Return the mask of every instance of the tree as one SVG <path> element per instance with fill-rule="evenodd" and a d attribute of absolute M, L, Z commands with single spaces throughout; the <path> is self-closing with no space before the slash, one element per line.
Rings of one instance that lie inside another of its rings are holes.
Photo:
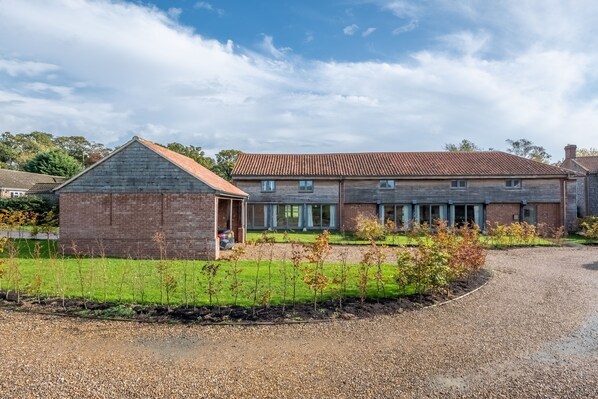
<path fill-rule="evenodd" d="M 81 171 L 83 167 L 77 160 L 69 155 L 61 149 L 55 149 L 40 153 L 24 165 L 23 169 L 28 172 L 59 176 L 70 177 Z"/>
<path fill-rule="evenodd" d="M 482 148 L 478 147 L 476 144 L 469 140 L 465 139 L 464 139 L 458 144 L 445 144 L 444 146 L 444 150 L 446 151 L 453 152 L 462 151 L 469 152 L 478 151 L 482 151 Z"/>
<path fill-rule="evenodd" d="M 583 148 L 577 149 L 577 154 L 575 155 L 583 157 L 586 156 L 598 156 L 598 149 L 593 147 L 589 147 L 591 148 Z"/>
<path fill-rule="evenodd" d="M 56 148 L 52 141 L 53 137 L 51 134 L 47 133 L 35 131 L 27 134 L 20 133 L 14 135 L 9 132 L 5 132 L 0 138 L 0 161 L 15 169 L 19 169 L 36 155 L 41 152 Z"/>
<path fill-rule="evenodd" d="M 175 143 L 170 143 L 165 147 L 173 151 L 186 156 L 194 160 L 203 166 L 209 169 L 214 169 L 215 163 L 213 159 L 205 155 L 205 153 L 201 147 L 190 145 L 186 146 L 182 144 L 174 142 Z"/>
<path fill-rule="evenodd" d="M 236 163 L 238 157 L 242 152 L 242 151 L 231 149 L 227 150 L 223 150 L 219 151 L 216 155 L 216 163 L 213 171 L 223 178 L 229 181 L 233 180 L 232 179 L 232 171 Z"/>
<path fill-rule="evenodd" d="M 518 140 L 513 140 L 509 139 L 505 141 L 511 146 L 506 150 L 510 153 L 529 159 L 540 162 L 547 163 L 551 156 L 546 151 L 543 147 L 535 145 L 530 141 L 523 138 Z"/>
<path fill-rule="evenodd" d="M 110 153 L 111 149 L 106 147 L 102 144 L 88 141 L 84 136 L 61 136 L 54 138 L 53 142 L 57 147 L 62 149 L 71 156 L 78 160 L 83 164 L 87 166 L 91 165 Z"/>

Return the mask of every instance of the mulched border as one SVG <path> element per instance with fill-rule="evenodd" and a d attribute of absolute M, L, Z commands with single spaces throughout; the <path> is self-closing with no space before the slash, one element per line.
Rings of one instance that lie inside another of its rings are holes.
<path fill-rule="evenodd" d="M 177 323 L 207 325 L 248 325 L 323 322 L 338 319 L 366 318 L 378 315 L 390 315 L 442 304 L 466 295 L 486 284 L 493 274 L 488 269 L 482 269 L 470 277 L 457 280 L 440 290 L 423 294 L 418 294 L 391 299 L 369 299 L 362 303 L 356 297 L 345 300 L 341 309 L 337 301 L 330 300 L 318 304 L 318 308 L 315 312 L 312 303 L 298 303 L 293 310 L 292 305 L 287 305 L 283 311 L 282 305 L 261 306 L 256 308 L 236 306 L 211 307 L 207 306 L 186 308 L 182 306 L 168 308 L 162 305 L 144 305 L 91 302 L 78 299 L 65 299 L 64 308 L 61 299 L 51 298 L 38 300 L 32 295 L 21 295 L 19 304 L 14 291 L 8 294 L 4 291 L 0 291 L 0 307 L 5 309 L 49 315 L 77 317 L 92 319 L 162 323 Z"/>

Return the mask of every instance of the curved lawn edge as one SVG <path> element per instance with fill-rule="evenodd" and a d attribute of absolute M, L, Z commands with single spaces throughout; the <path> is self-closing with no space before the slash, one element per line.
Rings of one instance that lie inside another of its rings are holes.
<path fill-rule="evenodd" d="M 30 296 L 23 296 L 18 304 L 14 295 L 7 298 L 5 292 L 0 293 L 0 308 L 13 311 L 26 312 L 48 316 L 71 317 L 84 319 L 149 323 L 176 323 L 202 325 L 272 325 L 318 323 L 340 320 L 362 319 L 382 315 L 400 314 L 404 312 L 436 307 L 448 304 L 468 296 L 483 288 L 490 280 L 493 274 L 489 269 L 484 268 L 468 278 L 457 280 L 441 290 L 424 294 L 416 294 L 402 297 L 377 300 L 373 299 L 362 302 L 354 298 L 344 301 L 342 309 L 338 305 L 338 300 L 331 300 L 320 303 L 315 311 L 312 303 L 303 303 L 297 304 L 294 311 L 292 305 L 286 305 L 284 314 L 282 305 L 275 305 L 268 307 L 256 307 L 255 311 L 250 307 L 231 306 L 186 308 L 181 306 L 168 309 L 166 306 L 88 302 L 84 303 L 78 299 L 66 299 L 64 308 L 60 299 L 49 299 L 38 301 Z"/>

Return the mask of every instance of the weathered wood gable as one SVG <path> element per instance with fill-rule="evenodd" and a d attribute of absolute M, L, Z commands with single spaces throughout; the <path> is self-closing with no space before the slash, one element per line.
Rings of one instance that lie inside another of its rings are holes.
<path fill-rule="evenodd" d="M 59 189 L 59 193 L 91 193 L 95 192 L 102 193 L 174 193 L 197 192 L 216 192 L 212 188 L 137 141 L 133 141 L 124 148 L 99 164 L 86 171 Z"/>

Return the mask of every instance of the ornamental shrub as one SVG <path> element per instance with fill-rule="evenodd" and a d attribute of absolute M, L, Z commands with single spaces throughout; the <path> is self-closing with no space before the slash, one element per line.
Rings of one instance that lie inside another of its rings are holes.
<path fill-rule="evenodd" d="M 367 216 L 360 214 L 355 218 L 356 225 L 356 229 L 355 234 L 357 238 L 364 240 L 377 240 L 385 238 L 385 230 L 384 226 L 380 223 L 377 217 L 373 216 Z"/>
<path fill-rule="evenodd" d="M 580 226 L 583 230 L 579 233 L 589 238 L 598 239 L 598 216 L 591 217 L 587 217 L 581 220 Z"/>

